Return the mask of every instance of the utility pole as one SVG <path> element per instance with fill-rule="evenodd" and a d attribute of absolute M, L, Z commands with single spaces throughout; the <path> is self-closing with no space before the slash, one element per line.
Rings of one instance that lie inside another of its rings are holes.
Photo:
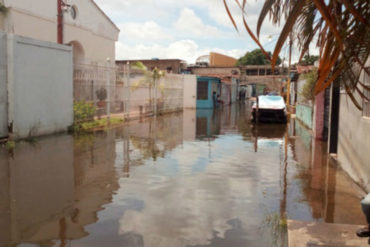
<path fill-rule="evenodd" d="M 63 44 L 63 9 L 62 11 L 63 1 L 61 0 L 57 0 L 57 43 L 62 44 Z"/>

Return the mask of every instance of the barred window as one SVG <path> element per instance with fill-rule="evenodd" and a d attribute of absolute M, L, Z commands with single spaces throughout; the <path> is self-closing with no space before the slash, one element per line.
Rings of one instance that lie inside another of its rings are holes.
<path fill-rule="evenodd" d="M 207 100 L 208 98 L 208 81 L 198 81 L 197 86 L 197 99 L 200 100 Z"/>
<path fill-rule="evenodd" d="M 366 117 L 370 117 L 370 91 L 365 88 L 364 89 L 364 94 L 366 98 L 363 99 L 363 116 Z M 370 77 L 369 75 L 370 71 L 370 67 L 366 67 L 364 72 L 363 83 L 368 87 L 370 87 Z"/>

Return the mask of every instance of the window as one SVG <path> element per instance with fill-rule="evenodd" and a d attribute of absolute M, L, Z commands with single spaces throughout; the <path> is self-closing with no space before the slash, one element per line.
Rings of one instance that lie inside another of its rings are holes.
<path fill-rule="evenodd" d="M 200 100 L 207 100 L 208 98 L 208 81 L 198 81 L 197 86 L 197 99 Z"/>
<path fill-rule="evenodd" d="M 368 100 L 369 98 L 370 100 L 370 91 L 365 88 L 363 89 L 364 94 L 368 99 L 364 99 L 363 100 L 363 116 L 366 117 L 370 117 L 370 101 Z M 368 87 L 370 87 L 370 77 L 369 75 L 370 71 L 370 67 L 366 67 L 364 73 L 363 79 L 363 83 Z"/>
<path fill-rule="evenodd" d="M 250 76 L 257 75 L 258 75 L 258 70 L 256 69 L 247 69 L 246 72 L 246 74 Z"/>

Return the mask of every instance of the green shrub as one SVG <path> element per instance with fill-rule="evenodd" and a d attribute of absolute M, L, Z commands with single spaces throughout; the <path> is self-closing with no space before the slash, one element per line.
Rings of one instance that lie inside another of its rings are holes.
<path fill-rule="evenodd" d="M 5 7 L 4 4 L 0 3 L 0 13 L 6 14 L 8 12 L 8 8 Z"/>
<path fill-rule="evenodd" d="M 77 124 L 82 122 L 89 121 L 93 120 L 96 109 L 94 105 L 92 103 L 81 101 L 77 102 L 74 102 L 73 111 L 74 109 L 74 119 L 75 125 L 77 122 Z"/>
<path fill-rule="evenodd" d="M 315 96 L 314 92 L 315 84 L 316 86 L 317 76 L 318 78 L 317 70 L 313 70 L 303 75 L 303 77 L 306 81 L 300 93 L 301 96 L 303 97 L 304 101 L 308 101 L 313 100 Z"/>
<path fill-rule="evenodd" d="M 8 141 L 7 143 L 6 141 L 5 148 L 10 152 L 11 152 L 15 149 L 16 143 L 13 141 Z"/>

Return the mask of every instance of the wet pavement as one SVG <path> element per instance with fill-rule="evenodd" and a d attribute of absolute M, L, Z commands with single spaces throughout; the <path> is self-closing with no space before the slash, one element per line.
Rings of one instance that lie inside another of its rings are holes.
<path fill-rule="evenodd" d="M 250 108 L 246 105 L 235 105 L 214 110 L 189 110 L 179 113 L 133 122 L 124 127 L 77 137 L 66 135 L 41 138 L 35 143 L 17 143 L 13 154 L 0 147 L 0 246 L 58 246 L 99 247 L 103 246 L 152 247 L 255 246 L 287 246 L 286 219 L 345 224 L 364 224 L 365 220 L 360 209 L 359 198 L 364 194 L 344 173 L 327 162 L 325 144 L 312 140 L 306 130 L 295 121 L 287 125 L 274 124 L 254 126 L 250 123 Z"/>

